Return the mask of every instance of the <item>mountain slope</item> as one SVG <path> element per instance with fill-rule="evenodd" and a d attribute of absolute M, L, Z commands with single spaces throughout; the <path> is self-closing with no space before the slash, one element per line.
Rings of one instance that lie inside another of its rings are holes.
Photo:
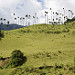
<path fill-rule="evenodd" d="M 21 25 L 15 24 L 8 24 L 10 25 L 5 24 L 1 25 L 3 24 L 0 24 L 0 29 L 3 30 L 9 30 L 18 29 L 24 27 L 26 27 Z"/>
<path fill-rule="evenodd" d="M 47 75 L 45 74 L 50 75 L 74 75 L 73 72 L 73 70 L 71 70 L 73 66 L 74 62 L 75 52 L 75 22 L 70 23 L 66 24 L 65 29 L 65 30 L 68 29 L 70 30 L 67 32 L 63 32 L 64 28 L 64 25 L 54 25 L 56 26 L 42 24 L 29 26 L 21 28 L 16 30 L 17 29 L 9 31 L 4 31 L 4 35 L 5 35 L 3 39 L 0 42 L 0 56 L 6 57 L 10 57 L 11 56 L 11 52 L 16 49 L 19 50 L 21 50 L 27 58 L 27 62 L 25 63 L 21 66 L 17 68 L 12 68 L 0 70 L 0 74 L 3 75 Z M 1 64 L 3 62 L 0 62 L 0 66 Z M 60 33 L 57 32 L 60 31 Z"/>

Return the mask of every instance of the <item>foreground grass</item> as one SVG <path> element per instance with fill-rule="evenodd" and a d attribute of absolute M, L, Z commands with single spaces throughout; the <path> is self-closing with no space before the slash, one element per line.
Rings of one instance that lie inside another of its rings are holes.
<path fill-rule="evenodd" d="M 16 68 L 10 69 L 6 69 L 0 70 L 0 74 L 2 75 L 17 74 L 19 75 L 21 73 L 21 75 L 22 75 L 21 71 L 22 73 L 23 71 L 23 75 L 46 75 L 41 73 L 43 73 L 43 72 L 47 74 L 48 75 L 53 75 L 55 73 L 56 73 L 55 75 L 74 75 L 73 69 L 72 68 L 71 72 L 68 72 L 70 67 L 73 67 L 74 65 L 75 49 L 75 22 L 68 24 L 65 29 L 66 29 L 66 32 L 62 31 L 64 30 L 64 26 L 63 25 L 57 26 L 47 25 L 46 26 L 41 24 L 42 25 L 31 26 L 24 28 L 19 29 L 10 31 L 4 31 L 5 36 L 0 42 L 0 56 L 7 57 L 9 57 L 10 56 L 12 51 L 16 49 L 21 50 L 24 54 L 25 55 L 27 56 L 27 62 L 20 67 L 21 69 L 18 68 L 14 69 Z M 55 70 L 55 64 L 59 64 L 57 65 L 63 64 L 65 68 L 66 66 L 67 65 L 72 65 L 68 68 L 66 68 L 68 70 L 63 70 L 63 68 L 57 68 L 59 69 Z M 47 69 L 43 68 L 40 72 L 40 69 L 37 69 L 41 66 L 51 66 L 52 64 L 53 68 L 49 69 L 45 68 Z M 30 70 L 32 70 L 33 69 L 33 70 L 30 74 Z M 19 70 L 19 72 L 17 71 L 15 70 Z M 37 72 L 34 71 L 35 70 L 37 70 Z M 27 68 L 27 72 L 26 70 Z M 60 74 L 61 73 L 63 74 Z"/>

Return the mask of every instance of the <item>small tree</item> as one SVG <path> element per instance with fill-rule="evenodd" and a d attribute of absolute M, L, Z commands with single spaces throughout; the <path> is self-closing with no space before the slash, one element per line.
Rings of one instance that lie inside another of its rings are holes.
<path fill-rule="evenodd" d="M 7 66 L 6 67 L 6 68 L 10 67 L 14 67 L 21 66 L 27 59 L 24 55 L 23 57 L 23 53 L 19 50 L 15 50 L 11 53 L 11 55 L 12 53 L 11 58 Z"/>

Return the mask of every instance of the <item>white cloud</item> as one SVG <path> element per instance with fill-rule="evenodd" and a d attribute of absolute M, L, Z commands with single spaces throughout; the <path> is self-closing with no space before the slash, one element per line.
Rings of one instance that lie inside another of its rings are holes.
<path fill-rule="evenodd" d="M 15 11 L 16 15 L 17 16 L 24 16 L 24 18 L 26 14 L 34 15 L 34 13 L 37 13 L 40 9 L 41 11 L 42 7 L 40 3 L 38 2 L 36 1 L 38 0 L 0 0 L 0 14 L 1 12 L 0 16 L 4 18 L 8 18 L 6 19 L 12 21 L 13 16 L 12 15 Z"/>
<path fill-rule="evenodd" d="M 44 0 L 45 4 L 45 8 L 46 6 L 49 10 L 49 8 L 53 8 L 53 10 L 62 10 L 63 6 L 66 10 L 73 9 L 71 10 L 75 11 L 74 7 L 75 5 L 75 0 Z"/>

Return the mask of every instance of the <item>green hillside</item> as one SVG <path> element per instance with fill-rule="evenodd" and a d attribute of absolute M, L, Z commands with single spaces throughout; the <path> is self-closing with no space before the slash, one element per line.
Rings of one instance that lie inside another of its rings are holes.
<path fill-rule="evenodd" d="M 21 66 L 17 68 L 1 69 L 0 71 L 0 75 L 74 75 L 74 65 L 75 49 L 75 22 L 71 22 L 73 23 L 68 23 L 65 25 L 49 25 L 41 24 L 29 26 L 22 28 L 14 30 L 8 31 L 4 31 L 4 37 L 0 42 L 0 56 L 5 57 L 9 57 L 11 56 L 11 52 L 16 49 L 17 50 L 18 50 L 22 51 L 27 58 L 27 62 L 25 63 Z M 2 65 L 2 61 L 0 61 L 0 66 Z M 44 69 L 41 69 L 42 68 Z"/>

